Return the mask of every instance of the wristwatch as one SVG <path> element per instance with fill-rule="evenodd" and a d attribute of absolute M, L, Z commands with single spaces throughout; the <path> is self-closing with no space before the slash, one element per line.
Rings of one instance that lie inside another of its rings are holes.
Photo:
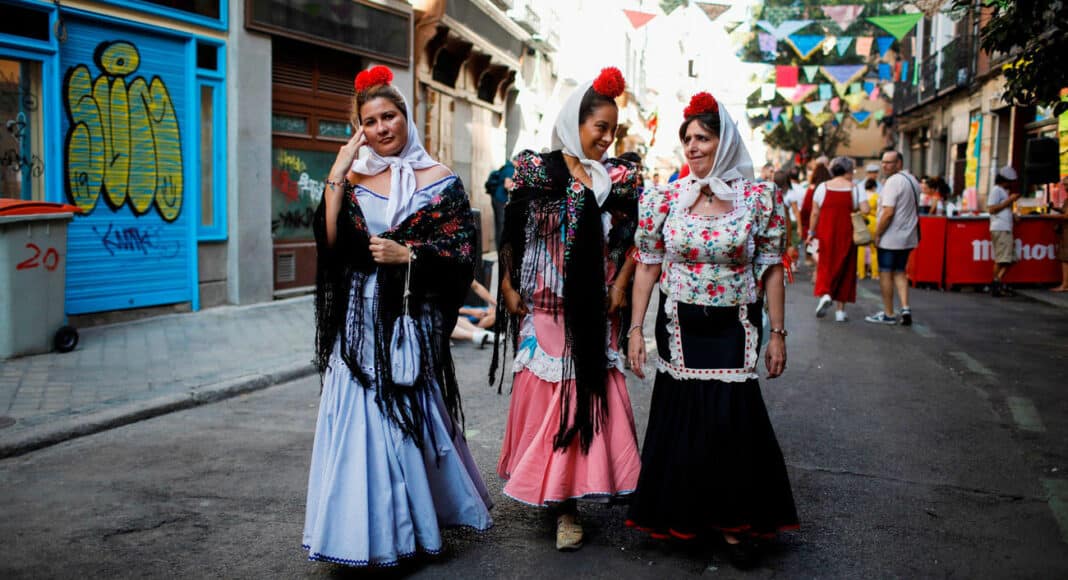
<path fill-rule="evenodd" d="M 773 334 L 780 334 L 784 339 L 788 336 L 788 332 L 786 329 L 782 328 L 773 328 L 768 331 Z"/>

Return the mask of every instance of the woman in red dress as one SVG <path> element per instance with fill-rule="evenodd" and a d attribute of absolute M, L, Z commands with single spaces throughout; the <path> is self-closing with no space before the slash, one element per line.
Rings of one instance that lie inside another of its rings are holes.
<path fill-rule="evenodd" d="M 857 249 L 853 242 L 853 233 L 851 213 L 858 210 L 868 213 L 868 205 L 853 182 L 854 163 L 849 157 L 837 157 L 830 162 L 831 179 L 819 185 L 813 193 L 813 203 L 808 240 L 817 239 L 820 254 L 814 286 L 814 295 L 819 298 L 815 316 L 822 318 L 833 301 L 836 306 L 836 322 L 846 322 L 848 318 L 844 304 L 856 302 L 857 279 L 856 275 Z"/>
<path fill-rule="evenodd" d="M 802 231 L 806 232 L 810 231 L 811 215 L 813 208 L 813 203 L 814 193 L 817 187 L 832 177 L 826 165 L 822 163 L 816 163 L 809 178 L 809 183 L 800 210 L 800 218 Z M 812 256 L 812 252 L 806 252 L 805 264 L 811 266 L 818 260 L 818 256 Z"/>

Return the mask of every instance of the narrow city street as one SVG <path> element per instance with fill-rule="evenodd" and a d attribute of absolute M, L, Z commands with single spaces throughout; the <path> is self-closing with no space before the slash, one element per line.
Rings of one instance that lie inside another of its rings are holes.
<path fill-rule="evenodd" d="M 861 282 L 859 304 L 850 306 L 850 323 L 814 319 L 810 282 L 799 279 L 788 291 L 789 362 L 786 376 L 761 384 L 790 472 L 803 528 L 771 545 L 761 567 L 740 573 L 704 546 L 654 541 L 624 527 L 625 507 L 582 506 L 588 541 L 577 553 L 559 553 L 553 548 L 550 516 L 502 497 L 495 468 L 509 400 L 485 384 L 490 352 L 459 344 L 455 350 L 465 398 L 466 430 L 472 451 L 497 503 L 492 512 L 497 526 L 483 535 L 450 530 L 444 555 L 369 575 L 373 577 L 496 578 L 659 578 L 687 576 L 821 578 L 1068 578 L 1068 403 L 1063 393 L 1068 311 L 1020 297 L 998 300 L 976 292 L 914 291 L 914 327 L 887 327 L 863 323 L 863 316 L 877 309 L 877 283 Z M 300 547 L 307 471 L 317 405 L 318 379 L 312 377 L 212 404 L 165 415 L 0 461 L 0 576 L 7 578 L 290 578 L 363 577 L 339 566 L 307 562 Z M 653 384 L 627 374 L 641 438 Z"/>

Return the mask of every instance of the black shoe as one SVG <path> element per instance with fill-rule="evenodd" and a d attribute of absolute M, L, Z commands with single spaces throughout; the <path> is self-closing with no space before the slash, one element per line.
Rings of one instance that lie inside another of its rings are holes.
<path fill-rule="evenodd" d="M 1001 288 L 1001 292 L 1002 296 L 1007 297 L 1012 297 L 1016 296 L 1015 291 L 1010 287 L 1006 285 L 1002 284 Z"/>
<path fill-rule="evenodd" d="M 901 325 L 906 326 L 912 326 L 912 317 L 910 308 L 902 308 L 901 313 Z"/>
<path fill-rule="evenodd" d="M 1000 282 L 995 280 L 992 283 L 990 288 L 991 296 L 997 298 L 1003 297 L 1004 295 L 1002 290 L 1002 286 Z"/>
<path fill-rule="evenodd" d="M 736 568 L 742 570 L 750 569 L 759 564 L 761 554 L 760 545 L 754 540 L 750 538 L 739 538 L 740 542 L 733 544 L 725 541 L 727 557 L 731 564 Z"/>

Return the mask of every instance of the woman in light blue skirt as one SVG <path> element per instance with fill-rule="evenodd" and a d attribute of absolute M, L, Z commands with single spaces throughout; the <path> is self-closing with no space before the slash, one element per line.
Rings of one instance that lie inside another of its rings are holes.
<path fill-rule="evenodd" d="M 438 553 L 442 549 L 441 527 L 463 526 L 482 531 L 492 526 L 488 494 L 463 437 L 460 396 L 447 339 L 472 278 L 475 229 L 467 198 L 459 178 L 425 153 L 403 96 L 391 85 L 392 73 L 383 66 L 357 75 L 353 120 L 355 134 L 339 152 L 314 221 L 318 256 L 316 301 L 318 366 L 324 377 L 310 471 L 303 543 L 310 559 L 355 566 L 392 566 L 413 555 Z M 356 155 L 364 144 L 370 149 L 362 159 Z"/>

